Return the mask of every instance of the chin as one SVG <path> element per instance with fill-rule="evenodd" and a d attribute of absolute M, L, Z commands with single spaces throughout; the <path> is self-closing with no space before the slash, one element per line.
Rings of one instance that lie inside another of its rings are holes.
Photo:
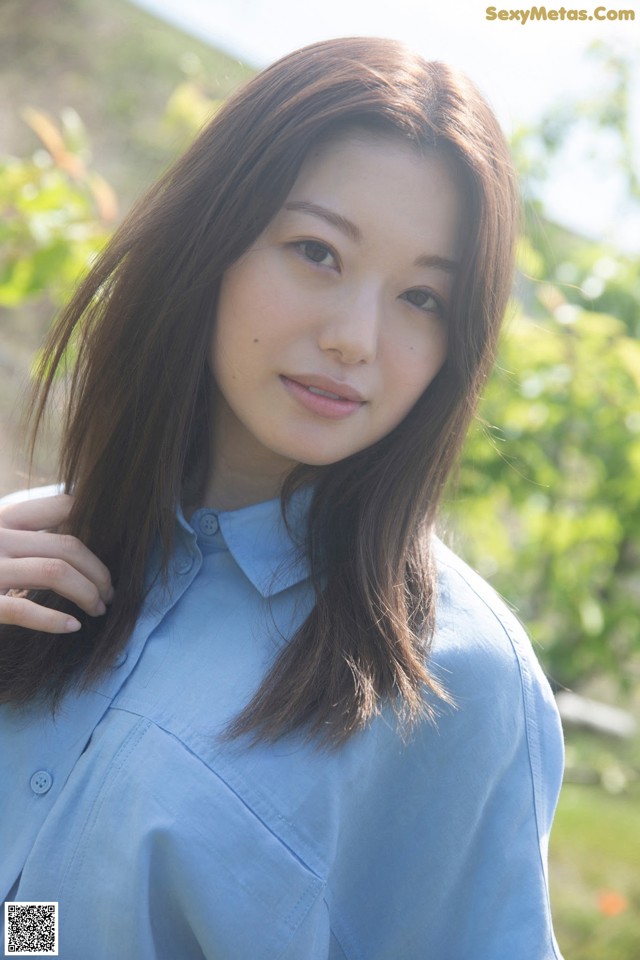
<path fill-rule="evenodd" d="M 324 452 L 316 450 L 308 451 L 301 451 L 297 457 L 297 462 L 309 466 L 329 466 L 340 462 L 367 448 L 368 445 L 351 448 L 343 451 L 328 451 Z"/>
<path fill-rule="evenodd" d="M 380 439 L 379 437 L 367 438 L 367 442 L 359 442 L 354 438 L 352 443 L 322 443 L 320 438 L 314 444 L 313 437 L 288 437 L 276 438 L 272 436 L 262 441 L 271 452 L 286 462 L 303 464 L 309 466 L 327 466 L 338 463 L 372 446 Z"/>

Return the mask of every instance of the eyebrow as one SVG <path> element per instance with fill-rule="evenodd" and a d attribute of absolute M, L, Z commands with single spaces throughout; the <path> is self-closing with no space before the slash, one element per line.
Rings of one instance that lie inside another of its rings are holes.
<path fill-rule="evenodd" d="M 345 217 L 317 204 L 302 200 L 300 201 L 291 201 L 284 204 L 284 209 L 306 213 L 321 218 L 331 225 L 339 229 L 351 239 L 359 242 L 362 238 L 362 234 L 359 228 L 351 221 Z"/>
<path fill-rule="evenodd" d="M 284 204 L 284 209 L 296 212 L 306 213 L 321 219 L 338 229 L 351 239 L 358 242 L 362 239 L 362 233 L 358 226 L 347 218 L 322 206 L 308 201 L 301 200 L 297 201 L 290 201 Z M 449 273 L 454 273 L 459 266 L 459 262 L 437 255 L 420 255 L 415 262 L 415 266 L 436 269 Z"/>
<path fill-rule="evenodd" d="M 459 262 L 436 255 L 424 255 L 417 258 L 414 266 L 436 269 L 452 274 L 456 272 L 460 265 Z"/>

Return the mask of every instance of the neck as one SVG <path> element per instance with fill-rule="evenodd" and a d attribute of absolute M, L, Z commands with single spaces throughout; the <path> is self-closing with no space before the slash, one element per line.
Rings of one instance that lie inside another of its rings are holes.
<path fill-rule="evenodd" d="M 219 510 L 235 510 L 279 496 L 284 476 L 266 476 L 258 472 L 250 473 L 234 469 L 223 461 L 211 470 L 198 505 Z"/>
<path fill-rule="evenodd" d="M 223 399 L 218 394 L 211 413 L 210 452 L 208 468 L 199 485 L 199 492 L 191 505 L 192 510 L 200 506 L 221 510 L 235 510 L 279 496 L 283 481 L 296 463 L 274 455 L 272 451 L 258 443 L 230 411 Z"/>

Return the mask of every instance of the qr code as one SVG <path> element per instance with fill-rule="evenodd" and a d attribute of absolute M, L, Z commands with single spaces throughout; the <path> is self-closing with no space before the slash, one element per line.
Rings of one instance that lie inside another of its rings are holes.
<path fill-rule="evenodd" d="M 5 941 L 4 948 L 5 956 L 58 956 L 58 902 L 5 902 Z"/>

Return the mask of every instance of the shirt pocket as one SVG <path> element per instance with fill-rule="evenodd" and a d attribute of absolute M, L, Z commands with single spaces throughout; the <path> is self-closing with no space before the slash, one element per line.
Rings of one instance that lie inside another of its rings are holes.
<path fill-rule="evenodd" d="M 323 903 L 324 880 L 309 869 L 208 766 L 176 739 L 147 720 L 114 710 L 83 756 L 82 769 L 71 779 L 39 836 L 21 879 L 21 897 L 60 900 L 60 943 L 68 945 L 64 955 L 69 960 L 91 956 L 97 960 L 176 960 L 275 960 L 284 954 L 289 944 L 300 940 L 306 945 L 299 960 L 327 957 L 328 919 Z"/>

